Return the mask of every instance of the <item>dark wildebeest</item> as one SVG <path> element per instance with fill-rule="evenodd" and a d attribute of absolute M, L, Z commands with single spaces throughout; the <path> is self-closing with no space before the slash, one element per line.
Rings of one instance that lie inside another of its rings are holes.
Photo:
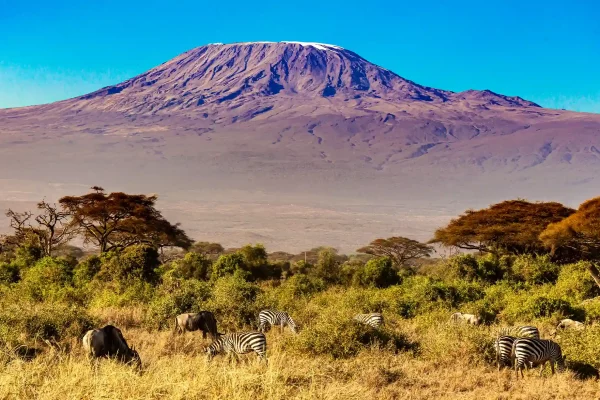
<path fill-rule="evenodd" d="M 175 320 L 175 332 L 182 334 L 188 331 L 192 331 L 201 330 L 203 333 L 203 338 L 206 339 L 207 332 L 213 341 L 218 338 L 217 324 L 214 315 L 208 311 L 202 311 L 198 313 L 188 313 L 177 316 Z"/>
<path fill-rule="evenodd" d="M 97 358 L 104 357 L 117 359 L 122 362 L 127 363 L 131 363 L 141 368 L 141 360 L 139 354 L 134 348 L 130 348 L 127 343 L 120 330 L 112 325 L 108 325 L 100 329 L 89 330 L 83 337 L 83 346 L 88 357 Z"/>

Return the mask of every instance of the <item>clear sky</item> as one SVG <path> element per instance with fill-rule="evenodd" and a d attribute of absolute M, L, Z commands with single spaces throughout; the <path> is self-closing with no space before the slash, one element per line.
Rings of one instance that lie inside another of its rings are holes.
<path fill-rule="evenodd" d="M 600 1 L 596 0 L 512 0 L 490 1 L 485 0 L 375 1 L 218 1 L 91 0 L 30 0 L 26 1 L 0 0 L 0 108 L 45 103 L 80 95 L 121 81 L 145 71 L 191 48 L 214 42 L 267 41 L 303 41 L 336 44 L 354 51 L 369 60 L 421 84 L 449 90 L 488 89 L 507 95 L 518 95 L 548 107 L 600 113 Z"/>

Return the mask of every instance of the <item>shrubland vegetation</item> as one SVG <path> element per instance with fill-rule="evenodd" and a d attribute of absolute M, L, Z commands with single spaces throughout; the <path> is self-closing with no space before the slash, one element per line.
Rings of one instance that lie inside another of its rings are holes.
<path fill-rule="evenodd" d="M 377 239 L 348 256 L 325 246 L 297 254 L 269 253 L 260 243 L 230 250 L 216 243 L 192 242 L 177 224 L 168 223 L 155 208 L 156 197 L 118 193 L 105 194 L 100 187 L 88 195 L 63 197 L 57 207 L 41 202 L 37 214 L 8 212 L 13 232 L 0 241 L 0 397 L 76 398 L 113 397 L 281 398 L 287 396 L 302 398 L 439 398 L 451 391 L 461 398 L 598 398 L 598 383 L 583 380 L 582 370 L 600 368 L 600 299 L 600 289 L 596 264 L 600 259 L 600 200 L 594 198 L 575 211 L 556 203 L 532 203 L 521 200 L 504 202 L 479 211 L 468 211 L 436 232 L 431 242 L 475 251 L 432 260 L 433 247 L 404 237 Z M 289 311 L 300 327 L 300 334 L 268 332 L 269 366 L 251 362 L 228 366 L 222 358 L 209 365 L 203 360 L 201 335 L 172 336 L 176 314 L 206 310 L 214 312 L 221 332 L 255 329 L 257 312 L 266 308 Z M 586 330 L 561 332 L 555 340 L 561 344 L 572 371 L 543 381 L 532 376 L 517 385 L 510 372 L 497 373 L 494 364 L 493 340 L 497 326 L 523 323 L 536 324 L 546 338 L 559 320 L 566 317 L 585 322 Z M 91 370 L 80 351 L 80 339 L 87 329 L 108 323 L 118 325 L 141 354 L 145 370 L 141 375 L 108 361 Z M 355 313 L 382 312 L 387 324 L 378 331 L 351 321 Z M 456 310 L 479 315 L 486 324 L 476 327 L 449 324 L 449 315 Z M 87 253 L 67 243 L 77 236 L 98 250 Z"/>

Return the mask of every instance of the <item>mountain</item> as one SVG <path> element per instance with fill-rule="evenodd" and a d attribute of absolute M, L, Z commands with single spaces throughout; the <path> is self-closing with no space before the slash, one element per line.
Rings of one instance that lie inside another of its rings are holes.
<path fill-rule="evenodd" d="M 228 246 L 260 241 L 274 249 L 297 250 L 326 243 L 350 251 L 377 236 L 403 234 L 424 240 L 439 225 L 460 211 L 508 198 L 553 199 L 572 205 L 598 194 L 600 165 L 600 115 L 545 109 L 530 101 L 489 91 L 468 90 L 459 93 L 422 86 L 376 65 L 341 47 L 316 43 L 282 42 L 254 42 L 231 44 L 213 44 L 196 48 L 129 80 L 83 96 L 46 105 L 0 110 L 0 204 L 28 204 L 44 195 L 53 198 L 65 193 L 81 192 L 94 184 L 121 190 L 159 193 L 166 214 L 180 220 L 196 238 L 220 240 Z"/>

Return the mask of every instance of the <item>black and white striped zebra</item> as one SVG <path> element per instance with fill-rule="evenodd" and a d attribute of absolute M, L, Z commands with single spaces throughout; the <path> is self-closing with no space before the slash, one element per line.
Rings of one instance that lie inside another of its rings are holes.
<path fill-rule="evenodd" d="M 517 338 L 512 336 L 503 335 L 497 337 L 495 341 L 494 346 L 496 353 L 496 359 L 498 370 L 499 372 L 502 365 L 513 367 L 512 349 L 514 342 Z"/>
<path fill-rule="evenodd" d="M 298 329 L 297 325 L 288 313 L 286 312 L 270 310 L 261 310 L 258 316 L 258 320 L 259 324 L 258 329 L 261 332 L 265 332 L 267 325 L 274 326 L 279 326 L 282 333 L 285 326 L 288 326 L 293 333 L 297 333 Z"/>
<path fill-rule="evenodd" d="M 366 325 L 370 326 L 374 328 L 378 328 L 384 324 L 384 320 L 381 313 L 370 313 L 368 314 L 358 314 L 354 316 L 354 320 Z"/>
<path fill-rule="evenodd" d="M 518 380 L 518 372 L 521 371 L 521 375 L 524 379 L 523 369 L 540 365 L 540 376 L 542 376 L 544 366 L 549 360 L 553 375 L 555 371 L 554 365 L 556 362 L 558 371 L 561 372 L 565 369 L 564 359 L 560 346 L 555 342 L 548 340 L 532 338 L 518 338 L 513 342 L 512 354 L 515 360 L 515 372 Z"/>
<path fill-rule="evenodd" d="M 540 339 L 540 333 L 537 327 L 533 326 L 514 326 L 512 327 L 504 327 L 499 329 L 498 334 L 500 336 L 512 336 L 518 338 L 535 338 Z"/>
<path fill-rule="evenodd" d="M 212 343 L 212 344 L 205 348 L 209 361 L 216 355 L 223 352 L 227 353 L 229 357 L 232 355 L 237 359 L 238 354 L 245 354 L 253 351 L 257 354 L 259 359 L 266 359 L 267 344 L 265 335 L 260 332 L 245 332 L 241 333 L 231 333 L 222 335 Z"/>

